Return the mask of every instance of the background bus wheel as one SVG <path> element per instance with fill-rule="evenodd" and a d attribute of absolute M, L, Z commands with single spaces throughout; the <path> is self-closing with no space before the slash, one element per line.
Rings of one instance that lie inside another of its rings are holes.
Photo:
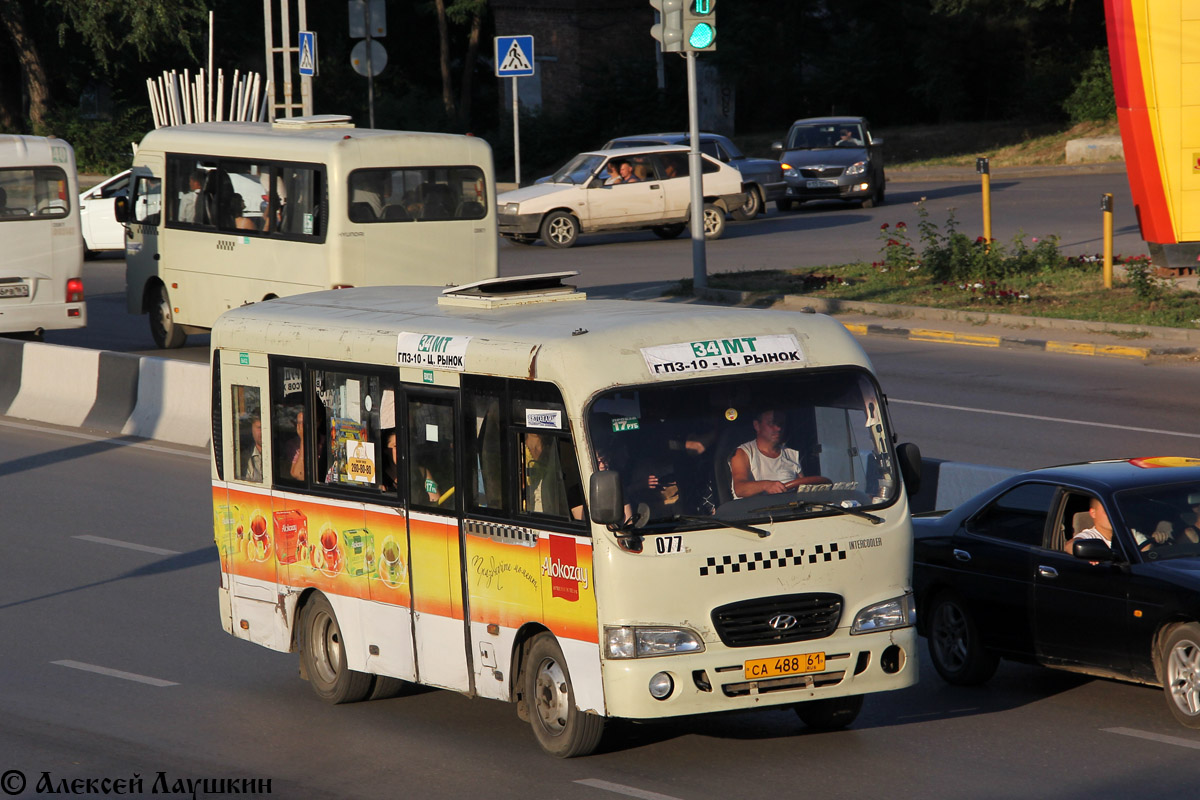
<path fill-rule="evenodd" d="M 936 597 L 930 608 L 928 637 L 929 651 L 935 668 L 945 681 L 957 685 L 976 685 L 987 681 L 995 672 L 999 660 L 996 655 L 984 649 L 977 627 L 957 596 L 949 592 L 943 592 Z"/>
<path fill-rule="evenodd" d="M 703 209 L 703 218 L 704 237 L 708 240 L 715 240 L 721 238 L 725 229 L 725 212 L 714 204 L 706 203 Z"/>
<path fill-rule="evenodd" d="M 169 297 L 166 287 L 160 285 L 154 290 L 149 309 L 149 324 L 153 338 L 157 346 L 162 349 L 173 349 L 182 346 L 186 340 L 186 334 L 179 325 L 175 324 Z"/>
<path fill-rule="evenodd" d="M 752 186 L 747 189 L 747 200 L 742 206 L 732 212 L 733 218 L 738 221 L 745 221 L 753 219 L 762 211 L 763 203 L 757 188 Z"/>
<path fill-rule="evenodd" d="M 304 607 L 301 615 L 299 636 L 300 656 L 310 682 L 317 695 L 328 702 L 336 704 L 361 701 L 368 696 L 372 688 L 372 675 L 349 670 L 339 625 L 331 605 L 323 595 L 315 594 Z"/>
<path fill-rule="evenodd" d="M 1162 654 L 1163 674 L 1163 688 L 1168 706 L 1176 720 L 1188 728 L 1200 728 L 1200 624 L 1188 623 L 1174 630 L 1164 646 Z"/>
<path fill-rule="evenodd" d="M 579 232 L 579 225 L 574 216 L 567 212 L 561 211 L 555 211 L 548 215 L 543 222 L 541 230 L 542 238 L 548 246 L 556 248 L 569 248 L 576 243 Z"/>
<path fill-rule="evenodd" d="M 863 697 L 859 695 L 822 699 L 799 703 L 793 707 L 796 714 L 807 727 L 816 731 L 830 731 L 843 729 L 853 723 L 860 712 L 863 704 Z"/>
<path fill-rule="evenodd" d="M 552 635 L 543 632 L 533 639 L 524 664 L 524 701 L 529 711 L 530 724 L 541 747 L 549 754 L 563 758 L 589 755 L 600 742 L 604 726 L 604 718 L 577 709 L 569 674 L 560 648 Z"/>

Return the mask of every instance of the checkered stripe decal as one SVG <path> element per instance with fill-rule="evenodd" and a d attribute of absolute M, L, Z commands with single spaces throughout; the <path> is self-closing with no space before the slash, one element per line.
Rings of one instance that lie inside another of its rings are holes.
<path fill-rule="evenodd" d="M 233 251 L 236 243 L 234 240 L 217 240 L 216 246 L 218 250 Z"/>
<path fill-rule="evenodd" d="M 771 551 L 707 557 L 705 565 L 699 568 L 700 577 L 730 573 L 750 572 L 802 565 L 806 560 L 804 548 L 787 548 L 781 551 L 775 550 Z M 835 559 L 844 560 L 847 556 L 847 551 L 840 549 L 837 542 L 826 545 L 816 545 L 812 553 L 807 554 L 807 563 L 814 564 L 820 561 L 827 563 Z"/>
<path fill-rule="evenodd" d="M 531 547 L 536 546 L 539 537 L 535 531 L 520 527 L 473 520 L 465 520 L 464 525 L 464 530 L 467 534 L 490 538 L 494 540 Z"/>

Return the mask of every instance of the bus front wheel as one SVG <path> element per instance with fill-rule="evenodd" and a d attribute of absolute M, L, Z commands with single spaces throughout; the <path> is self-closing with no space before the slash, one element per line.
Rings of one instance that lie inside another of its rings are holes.
<path fill-rule="evenodd" d="M 149 322 L 152 335 L 157 346 L 162 349 L 174 349 L 182 346 L 186 340 L 187 336 L 182 327 L 175 323 L 169 296 L 165 286 L 160 285 L 152 290 L 151 301 L 149 305 Z"/>
<path fill-rule="evenodd" d="M 362 701 L 372 692 L 371 674 L 348 669 L 344 642 L 336 616 L 327 598 L 316 593 L 303 608 L 300 620 L 299 645 L 304 671 L 317 695 L 328 702 L 337 704 Z"/>
<path fill-rule="evenodd" d="M 552 635 L 543 632 L 533 639 L 524 664 L 524 701 L 529 712 L 529 720 L 539 744 L 547 753 L 562 758 L 588 755 L 599 745 L 605 723 L 602 717 L 580 710 L 577 706 L 570 677 L 562 651 Z"/>

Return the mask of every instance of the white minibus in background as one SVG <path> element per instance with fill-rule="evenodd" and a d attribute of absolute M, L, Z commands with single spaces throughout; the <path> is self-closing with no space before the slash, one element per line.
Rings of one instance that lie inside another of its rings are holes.
<path fill-rule="evenodd" d="M 217 122 L 166 127 L 148 133 L 137 149 L 132 170 L 131 197 L 117 206 L 129 229 L 126 245 L 127 303 L 130 313 L 149 313 L 151 332 L 159 348 L 179 347 L 189 332 L 209 329 L 224 310 L 276 297 L 334 288 L 390 284 L 439 285 L 459 284 L 497 276 L 497 235 L 491 149 L 485 141 L 467 136 L 354 128 L 348 117 L 328 115 L 277 120 L 273 123 Z"/>
<path fill-rule="evenodd" d="M 840 729 L 856 719 L 864 695 L 911 686 L 918 678 L 911 577 L 912 532 L 905 484 L 919 480 L 919 454 L 913 445 L 895 445 L 883 395 L 863 350 L 836 320 L 814 314 L 585 299 L 557 274 L 485 281 L 457 287 L 380 287 L 298 295 L 233 310 L 218 318 L 211 335 L 213 520 L 221 567 L 220 617 L 227 633 L 278 651 L 299 653 L 301 674 L 325 701 L 339 703 L 394 696 L 412 682 L 514 703 L 546 752 L 563 757 L 588 754 L 597 746 L 608 718 L 643 720 L 754 708 L 791 707 L 811 729 Z M 758 414 L 770 410 L 806 475 L 792 492 L 734 498 L 729 461 L 739 445 L 754 441 Z"/>
<path fill-rule="evenodd" d="M 84 247 L 80 227 L 77 176 L 73 149 L 67 142 L 54 138 L 0 134 L 0 333 L 28 333 L 39 339 L 44 330 L 85 327 L 86 311 L 82 275 Z"/>

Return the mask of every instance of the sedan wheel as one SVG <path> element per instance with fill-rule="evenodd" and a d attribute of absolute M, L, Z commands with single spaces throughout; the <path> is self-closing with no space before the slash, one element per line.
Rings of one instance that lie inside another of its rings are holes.
<path fill-rule="evenodd" d="M 579 224 L 573 215 L 564 211 L 555 211 L 548 215 L 543 222 L 541 230 L 542 239 L 548 246 L 556 248 L 569 248 L 576 243 L 579 232 Z"/>
<path fill-rule="evenodd" d="M 1168 706 L 1176 720 L 1188 728 L 1200 728 L 1200 624 L 1189 623 L 1176 629 L 1168 639 L 1163 649 L 1162 658 L 1164 673 L 1164 690 Z"/>
<path fill-rule="evenodd" d="M 935 668 L 945 681 L 957 685 L 975 685 L 987 681 L 994 673 L 998 665 L 999 658 L 983 648 L 977 627 L 957 596 L 944 592 L 936 598 L 930 610 L 929 637 L 929 650 Z"/>
<path fill-rule="evenodd" d="M 715 240 L 721 238 L 725 229 L 725 213 L 721 208 L 709 203 L 705 203 L 703 211 L 703 226 L 705 239 L 710 240 Z"/>
<path fill-rule="evenodd" d="M 747 197 L 745 204 L 732 212 L 733 218 L 738 221 L 745 221 L 753 219 L 762 212 L 763 204 L 761 197 L 757 188 L 753 186 L 749 186 L 746 193 Z"/>

